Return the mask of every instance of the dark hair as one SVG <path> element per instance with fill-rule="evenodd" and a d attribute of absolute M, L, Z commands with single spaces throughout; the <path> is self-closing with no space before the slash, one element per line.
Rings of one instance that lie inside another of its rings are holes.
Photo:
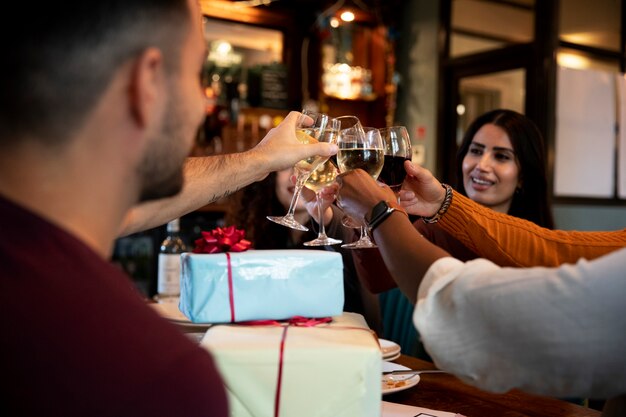
<path fill-rule="evenodd" d="M 75 1 L 70 0 L 61 2 L 43 1 L 18 2 L 5 13 L 5 18 L 19 23 L 15 25 L 4 24 L 0 30 L 0 49 L 3 55 L 3 63 L 0 68 L 0 147 L 8 146 L 19 137 L 29 137 L 53 145 L 70 136 L 68 132 L 79 128 L 87 114 L 91 111 L 121 65 L 152 45 L 163 51 L 165 68 L 169 71 L 177 68 L 179 47 L 189 29 L 190 13 L 186 0 L 121 0 Z"/>
<path fill-rule="evenodd" d="M 244 229 L 246 233 L 246 239 L 250 240 L 254 249 L 287 249 L 290 238 L 290 229 L 267 220 L 266 215 L 281 215 L 285 213 L 285 209 L 277 197 L 276 188 L 276 172 L 272 172 L 263 180 L 249 185 L 231 197 L 231 204 L 225 218 L 226 226 L 234 225 L 238 228 Z M 310 226 L 308 233 L 303 236 L 302 242 L 316 238 L 315 234 Z"/>
<path fill-rule="evenodd" d="M 512 110 L 498 109 L 483 114 L 471 123 L 466 132 L 457 153 L 457 191 L 467 196 L 463 181 L 462 163 L 465 156 L 475 135 L 484 124 L 492 124 L 498 126 L 506 132 L 512 144 L 519 166 L 522 185 L 514 194 L 508 214 L 531 221 L 543 227 L 553 228 L 554 224 L 549 202 L 544 143 L 542 136 L 536 125 L 527 117 Z"/>

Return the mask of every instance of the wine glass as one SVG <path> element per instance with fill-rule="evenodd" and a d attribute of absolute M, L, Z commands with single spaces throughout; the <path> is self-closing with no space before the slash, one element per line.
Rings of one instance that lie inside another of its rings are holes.
<path fill-rule="evenodd" d="M 340 123 L 339 137 L 337 142 L 339 149 L 337 156 L 339 167 L 342 172 L 346 172 L 351 170 L 360 168 L 376 179 L 382 170 L 384 159 L 384 150 L 381 136 L 377 128 L 363 128 L 358 121 L 351 126 L 344 129 L 344 127 L 347 123 L 337 117 Z M 355 242 L 342 245 L 342 247 L 351 249 L 370 248 L 378 247 L 371 240 L 367 232 L 367 228 L 361 224 L 360 229 L 361 234 L 359 239 Z"/>
<path fill-rule="evenodd" d="M 296 124 L 296 136 L 299 141 L 304 144 L 314 143 L 320 141 L 325 141 L 331 143 L 335 143 L 337 139 L 337 134 L 332 134 L 333 131 L 338 132 L 337 126 L 335 121 L 325 114 L 304 110 L 301 115 Z M 303 187 L 311 172 L 315 170 L 318 166 L 326 161 L 328 157 L 317 155 L 301 160 L 294 165 L 294 170 L 296 174 L 296 181 L 294 193 L 287 214 L 283 216 L 267 216 L 268 219 L 274 222 L 293 229 L 304 231 L 308 231 L 308 228 L 301 224 L 294 218 L 295 208 Z"/>
<path fill-rule="evenodd" d="M 384 149 L 384 164 L 378 180 L 388 185 L 397 195 L 406 176 L 406 172 L 404 166 L 404 161 L 412 159 L 411 141 L 407 129 L 403 126 L 395 126 L 391 127 L 379 129 L 383 141 Z"/>
<path fill-rule="evenodd" d="M 322 246 L 342 243 L 343 241 L 326 236 L 322 208 L 322 204 L 323 200 L 321 196 L 322 189 L 332 184 L 335 180 L 337 173 L 337 169 L 330 159 L 314 170 L 305 182 L 305 186 L 316 193 L 316 201 L 318 212 L 319 233 L 316 239 L 302 243 L 306 246 Z"/>

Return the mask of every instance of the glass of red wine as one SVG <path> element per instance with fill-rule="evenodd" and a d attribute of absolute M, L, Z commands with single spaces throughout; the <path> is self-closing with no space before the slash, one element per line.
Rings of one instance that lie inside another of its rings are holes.
<path fill-rule="evenodd" d="M 407 129 L 403 126 L 393 126 L 379 129 L 383 141 L 384 149 L 384 164 L 381 172 L 378 177 L 378 181 L 382 182 L 389 186 L 397 195 L 406 176 L 406 172 L 404 168 L 404 161 L 412 159 L 411 141 Z"/>
<path fill-rule="evenodd" d="M 383 143 L 378 129 L 365 127 L 361 129 L 361 133 L 357 135 L 348 130 L 340 130 L 339 138 L 337 142 L 339 149 L 337 156 L 340 172 L 346 172 L 355 169 L 361 169 L 368 173 L 372 178 L 376 179 L 381 171 L 383 164 Z M 340 247 L 351 249 L 376 248 L 368 233 L 368 228 L 362 224 L 358 223 L 360 231 L 360 238 L 355 242 L 343 245 Z M 351 222 L 342 222 L 345 226 L 352 227 Z"/>

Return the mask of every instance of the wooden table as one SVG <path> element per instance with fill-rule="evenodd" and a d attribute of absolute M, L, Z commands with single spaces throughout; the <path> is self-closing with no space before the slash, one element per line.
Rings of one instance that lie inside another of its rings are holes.
<path fill-rule="evenodd" d="M 524 416 L 551 417 L 597 417 L 602 414 L 598 411 L 594 410 L 556 399 L 528 394 L 517 390 L 511 391 L 505 394 L 496 394 L 485 392 L 464 383 L 454 376 L 445 374 L 423 374 L 418 385 L 407 390 L 383 396 L 383 400 L 396 403 L 458 413 L 468 417 L 520 417 Z M 434 364 L 412 357 L 404 355 L 392 362 L 406 366 L 412 369 L 435 369 Z"/>

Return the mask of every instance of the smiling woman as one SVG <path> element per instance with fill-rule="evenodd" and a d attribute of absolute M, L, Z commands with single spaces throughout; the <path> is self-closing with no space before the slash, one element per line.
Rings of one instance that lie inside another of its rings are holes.
<path fill-rule="evenodd" d="M 512 110 L 498 109 L 483 114 L 470 124 L 457 153 L 457 191 L 480 203 L 497 211 L 532 221 L 543 227 L 554 228 L 547 189 L 547 178 L 545 164 L 544 141 L 536 125 L 527 117 Z"/>
<path fill-rule="evenodd" d="M 534 123 L 522 114 L 506 109 L 497 109 L 481 115 L 470 124 L 459 148 L 456 161 L 457 184 L 456 191 L 479 203 L 496 211 L 509 214 L 535 223 L 542 227 L 553 228 L 553 219 L 549 204 L 543 139 Z M 418 220 L 414 225 L 422 235 L 458 259 L 465 261 L 476 258 L 475 254 L 451 236 L 444 232 L 435 224 L 427 224 Z"/>
<path fill-rule="evenodd" d="M 506 213 L 509 209 L 516 190 L 521 187 L 519 164 L 507 133 L 501 128 L 492 124 L 485 124 L 478 131 L 472 140 L 468 152 L 462 160 L 463 184 L 468 197 L 496 211 Z"/>

